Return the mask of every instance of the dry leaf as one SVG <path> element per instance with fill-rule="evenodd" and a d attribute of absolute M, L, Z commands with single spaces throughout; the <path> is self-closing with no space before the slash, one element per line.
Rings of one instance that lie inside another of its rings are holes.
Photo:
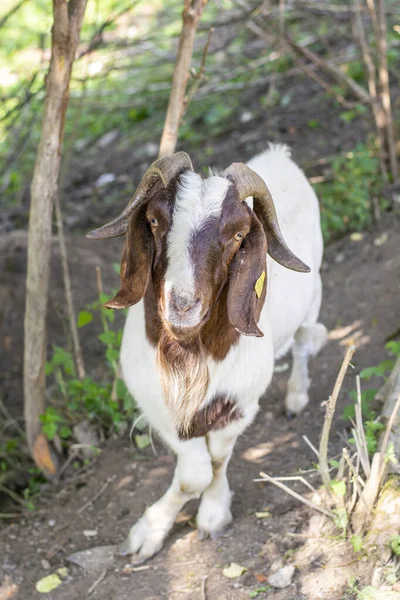
<path fill-rule="evenodd" d="M 262 519 L 271 517 L 271 513 L 268 511 L 264 511 L 260 512 L 256 512 L 255 514 L 257 518 Z"/>
<path fill-rule="evenodd" d="M 228 578 L 236 578 L 240 577 L 243 573 L 247 571 L 247 568 L 242 566 L 235 563 L 231 563 L 230 566 L 223 569 L 223 575 Z"/>
<path fill-rule="evenodd" d="M 255 578 L 256 578 L 258 582 L 262 583 L 267 581 L 268 580 L 267 576 L 266 576 L 262 574 L 255 574 Z"/>
<path fill-rule="evenodd" d="M 58 574 L 54 573 L 44 577 L 36 582 L 36 587 L 35 585 L 36 590 L 40 593 L 49 593 L 58 587 L 62 582 L 62 581 Z"/>
<path fill-rule="evenodd" d="M 350 235 L 350 240 L 355 242 L 362 241 L 363 239 L 363 234 L 359 232 L 355 232 Z"/>

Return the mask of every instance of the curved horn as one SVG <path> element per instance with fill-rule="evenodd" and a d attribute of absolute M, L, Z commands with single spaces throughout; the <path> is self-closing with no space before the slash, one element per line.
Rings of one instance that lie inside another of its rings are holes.
<path fill-rule="evenodd" d="M 189 156 L 184 152 L 179 152 L 172 155 L 160 159 L 154 162 L 148 169 L 144 175 L 136 191 L 124 209 L 118 216 L 108 223 L 86 234 L 86 237 L 90 239 L 102 239 L 121 236 L 126 233 L 128 226 L 128 220 L 133 211 L 143 204 L 149 191 L 156 181 L 160 178 L 165 188 L 174 177 L 180 173 L 187 170 L 193 171 L 193 167 Z"/>
<path fill-rule="evenodd" d="M 280 229 L 272 197 L 270 192 L 266 184 L 262 178 L 248 166 L 242 163 L 233 163 L 223 172 L 222 176 L 228 178 L 235 184 L 239 194 L 240 203 L 250 196 L 253 196 L 254 202 L 254 211 L 262 224 L 267 238 L 268 252 L 273 259 L 283 266 L 289 269 L 300 272 L 310 272 L 310 268 L 293 253 L 286 244 Z"/>

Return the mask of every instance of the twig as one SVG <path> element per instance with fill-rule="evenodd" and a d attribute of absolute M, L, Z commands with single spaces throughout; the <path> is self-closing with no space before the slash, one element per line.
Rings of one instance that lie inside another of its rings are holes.
<path fill-rule="evenodd" d="M 22 438 L 25 439 L 25 433 L 24 431 L 18 423 L 16 419 L 13 418 L 5 406 L 1 397 L 0 398 L 0 409 L 3 414 L 10 422 L 11 423 Z"/>
<path fill-rule="evenodd" d="M 63 226 L 62 217 L 59 194 L 56 194 L 55 203 L 55 210 L 59 241 L 61 261 L 62 267 L 64 286 L 69 323 L 71 333 L 78 376 L 81 380 L 85 378 L 85 371 L 82 350 L 80 343 L 77 327 L 76 316 L 72 295 L 72 289 L 68 263 L 68 258 Z"/>
<path fill-rule="evenodd" d="M 18 3 L 5 14 L 0 20 L 0 28 L 4 26 L 11 16 L 17 12 L 27 1 L 28 0 L 20 0 L 20 2 Z"/>
<path fill-rule="evenodd" d="M 107 569 L 104 569 L 100 574 L 98 578 L 97 578 L 89 589 L 87 593 L 87 597 L 90 596 L 105 578 L 107 574 Z"/>
<path fill-rule="evenodd" d="M 316 489 L 303 477 L 301 476 L 284 476 L 280 477 L 275 477 L 274 480 L 277 481 L 300 481 L 314 493 L 317 493 Z"/>
<path fill-rule="evenodd" d="M 361 5 L 360 0 L 354 0 L 355 4 L 354 20 L 352 20 L 352 24 L 354 36 L 360 46 L 361 54 L 367 75 L 368 86 L 370 97 L 372 111 L 374 118 L 379 146 L 379 152 L 381 171 L 386 180 L 387 174 L 385 162 L 385 130 L 384 132 L 385 116 L 383 113 L 383 108 L 378 96 L 375 65 L 372 59 L 367 40 L 361 15 Z"/>
<path fill-rule="evenodd" d="M 302 502 L 311 508 L 329 517 L 332 517 L 332 513 L 308 500 L 308 499 L 297 493 L 287 486 L 279 481 L 271 477 L 264 472 L 260 472 L 261 481 L 267 481 L 273 484 L 284 491 L 298 500 Z"/>
<path fill-rule="evenodd" d="M 318 459 L 319 457 L 319 453 L 318 451 L 306 435 L 303 435 L 302 437 L 306 444 L 307 444 L 317 457 Z"/>
<path fill-rule="evenodd" d="M 181 122 L 189 104 L 196 93 L 204 77 L 205 68 L 207 56 L 212 35 L 214 32 L 214 28 L 211 27 L 209 30 L 207 41 L 203 51 L 202 59 L 200 67 L 198 71 L 195 76 L 195 80 L 193 84 L 189 90 L 184 100 L 182 107 L 182 112 L 180 118 L 180 122 Z"/>
<path fill-rule="evenodd" d="M 20 505 L 25 508 L 26 506 L 25 501 L 15 492 L 2 485 L 0 485 L 0 492 L 2 492 L 9 496 L 13 501 L 18 503 Z"/>
<path fill-rule="evenodd" d="M 193 51 L 195 33 L 207 0 L 184 0 L 184 8 L 182 17 L 183 23 L 173 77 L 171 92 L 164 126 L 159 149 L 159 157 L 167 156 L 174 153 L 178 137 L 179 126 L 182 116 L 182 110 Z"/>
<path fill-rule="evenodd" d="M 16 518 L 20 518 L 24 515 L 17 513 L 0 513 L 0 519 L 9 519 Z"/>
<path fill-rule="evenodd" d="M 203 576 L 201 583 L 201 600 L 207 600 L 206 583 L 207 583 L 208 575 L 204 577 Z"/>
<path fill-rule="evenodd" d="M 80 515 L 81 514 L 90 506 L 103 494 L 110 484 L 111 483 L 116 479 L 116 475 L 112 475 L 114 476 L 109 477 L 105 483 L 101 486 L 100 490 L 79 509 L 77 510 L 77 514 Z"/>
<path fill-rule="evenodd" d="M 366 485 L 355 508 L 352 522 L 354 531 L 357 534 L 361 532 L 373 508 L 377 495 L 378 495 L 381 481 L 380 467 L 381 459 L 381 454 L 378 452 L 373 455 L 370 475 L 366 483 Z"/>
<path fill-rule="evenodd" d="M 380 474 L 380 479 L 382 479 L 386 465 L 386 456 L 389 440 L 390 434 L 396 419 L 400 406 L 400 394 L 399 394 L 395 405 L 393 411 L 387 424 L 380 451 L 381 455 L 380 460 L 379 470 Z"/>
<path fill-rule="evenodd" d="M 332 395 L 329 399 L 326 406 L 326 411 L 320 443 L 319 450 L 319 466 L 322 480 L 327 490 L 329 490 L 331 481 L 329 473 L 328 458 L 328 450 L 329 436 L 337 400 L 341 389 L 344 378 L 351 360 L 355 351 L 355 346 L 351 345 L 348 349 L 345 356 L 335 384 Z"/>
<path fill-rule="evenodd" d="M 395 183 L 398 178 L 398 166 L 395 141 L 391 104 L 388 69 L 387 50 L 387 34 L 385 8 L 385 0 L 378 0 L 378 14 L 379 34 L 377 38 L 377 42 L 379 65 L 379 76 L 381 88 L 382 99 L 382 103 L 385 115 L 385 124 L 390 160 L 392 176 Z"/>
<path fill-rule="evenodd" d="M 355 407 L 356 425 L 357 433 L 359 437 L 360 444 L 359 451 L 359 457 L 366 477 L 368 477 L 370 473 L 370 463 L 367 443 L 366 441 L 365 434 L 362 417 L 362 401 L 361 392 L 360 379 L 359 375 L 356 376 L 357 396 L 357 403 Z"/>

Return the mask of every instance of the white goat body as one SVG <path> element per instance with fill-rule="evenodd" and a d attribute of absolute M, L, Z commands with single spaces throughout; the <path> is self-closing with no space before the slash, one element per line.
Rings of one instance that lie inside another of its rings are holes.
<path fill-rule="evenodd" d="M 290 152 L 286 146 L 274 145 L 247 163 L 267 184 L 272 196 L 283 237 L 292 251 L 311 267 L 311 273 L 299 273 L 285 268 L 267 256 L 267 293 L 259 324 L 264 337 L 241 336 L 231 348 L 224 359 L 217 361 L 208 356 L 209 385 L 201 407 L 207 406 L 217 395 L 236 398 L 241 416 L 222 429 L 208 432 L 206 436 L 183 441 L 178 435 L 174 418 L 164 399 L 157 359 L 157 350 L 146 336 L 144 302 L 140 302 L 130 308 L 124 330 L 121 352 L 122 373 L 127 386 L 150 425 L 177 455 L 177 466 L 171 487 L 161 499 L 148 509 L 132 529 L 122 548 L 122 552 L 137 553 L 139 560 L 147 559 L 160 549 L 179 511 L 185 502 L 202 494 L 197 520 L 200 535 L 214 535 L 231 521 L 230 502 L 231 496 L 226 475 L 226 468 L 236 440 L 257 414 L 259 399 L 270 384 L 276 359 L 292 348 L 294 361 L 286 401 L 286 409 L 294 414 L 301 411 L 308 401 L 308 357 L 315 354 L 324 343 L 326 331 L 323 325 L 317 323 L 321 300 L 321 282 L 319 273 L 323 249 L 318 200 L 306 177 L 290 157 Z M 226 193 L 226 180 L 213 176 L 212 187 Z M 186 176 L 185 185 L 198 184 L 197 174 L 190 173 Z M 252 208 L 252 198 L 247 198 L 248 205 Z M 173 256 L 173 248 L 169 247 L 168 252 Z M 177 191 L 177 201 L 182 190 Z"/>

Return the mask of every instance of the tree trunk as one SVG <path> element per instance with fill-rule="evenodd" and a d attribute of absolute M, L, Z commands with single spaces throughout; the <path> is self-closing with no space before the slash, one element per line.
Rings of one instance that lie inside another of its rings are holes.
<path fill-rule="evenodd" d="M 24 367 L 24 412 L 27 436 L 29 447 L 35 461 L 45 474 L 52 476 L 56 471 L 56 465 L 48 444 L 41 431 L 40 416 L 45 410 L 45 368 L 47 335 L 46 326 L 51 248 L 53 203 L 58 190 L 58 179 L 71 73 L 87 0 L 53 0 L 52 52 L 49 72 L 46 80 L 47 90 L 40 143 L 37 153 L 31 189 L 31 200 L 29 226 L 26 293 Z"/>
<path fill-rule="evenodd" d="M 183 21 L 183 25 L 179 43 L 178 52 L 174 70 L 171 92 L 164 126 L 159 149 L 159 158 L 175 153 L 178 136 L 179 127 L 183 114 L 185 103 L 185 93 L 189 75 L 194 43 L 195 33 L 207 0 L 184 0 L 184 8 L 182 17 Z"/>

